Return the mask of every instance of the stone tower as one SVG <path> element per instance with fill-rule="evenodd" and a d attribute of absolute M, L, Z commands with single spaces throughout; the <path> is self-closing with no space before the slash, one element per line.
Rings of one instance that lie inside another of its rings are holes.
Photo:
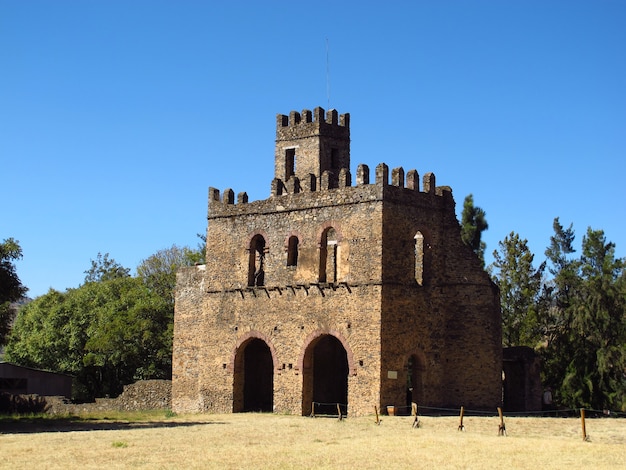
<path fill-rule="evenodd" d="M 308 179 L 312 174 L 318 179 L 325 171 L 332 175 L 330 179 L 336 183 L 339 170 L 350 167 L 350 140 L 349 115 L 345 114 L 338 117 L 337 111 L 331 109 L 325 117 L 323 108 L 316 108 L 314 114 L 307 110 L 300 113 L 292 111 L 289 116 L 277 115 L 277 122 L 275 164 L 275 177 L 286 182 L 293 176 L 300 179 Z"/>
<path fill-rule="evenodd" d="M 249 202 L 245 191 L 237 195 L 230 189 L 209 188 L 209 200 L 206 265 L 182 269 L 177 278 L 174 334 L 172 404 L 174 411 L 238 412 L 255 410 L 310 414 L 312 410 L 336 412 L 337 403 L 349 415 L 367 414 L 387 404 L 406 410 L 412 401 L 427 406 L 473 407 L 491 409 L 500 405 L 502 360 L 499 294 L 473 252 L 462 243 L 451 189 L 435 185 L 435 175 L 426 172 L 421 183 L 417 171 L 378 165 L 372 182 L 367 165 L 358 165 L 353 186 L 350 168 L 350 116 L 318 108 L 277 116 L 275 174 L 269 199 Z"/>

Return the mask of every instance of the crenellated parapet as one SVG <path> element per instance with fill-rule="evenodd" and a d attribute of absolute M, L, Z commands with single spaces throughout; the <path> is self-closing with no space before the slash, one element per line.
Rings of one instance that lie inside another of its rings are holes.
<path fill-rule="evenodd" d="M 354 186 L 352 175 L 349 169 L 343 168 L 336 173 L 325 170 L 318 179 L 314 174 L 308 174 L 301 177 L 293 175 L 286 181 L 276 177 L 272 180 L 270 198 L 262 201 L 255 201 L 250 204 L 273 202 L 279 204 L 282 197 L 292 195 L 304 197 L 308 194 L 312 197 L 326 195 L 333 199 L 333 195 L 341 196 L 342 192 L 349 191 L 356 192 L 360 188 L 376 188 L 403 194 L 429 195 L 440 197 L 452 191 L 448 186 L 436 186 L 436 181 L 434 173 L 430 172 L 424 174 L 420 182 L 420 174 L 414 169 L 405 172 L 403 167 L 392 168 L 391 172 L 385 163 L 380 163 L 375 167 L 374 181 L 370 181 L 370 167 L 365 164 L 358 164 Z M 219 207 L 233 205 L 244 205 L 249 204 L 247 192 L 239 192 L 236 198 L 233 190 L 229 188 L 225 189 L 221 195 L 219 190 L 211 187 L 209 191 L 209 207 Z M 379 191 L 383 200 L 386 193 Z M 295 199 L 291 202 L 297 205 L 299 200 Z M 301 201 L 305 205 L 311 202 Z"/>
<path fill-rule="evenodd" d="M 313 112 L 305 109 L 300 113 L 297 111 L 291 111 L 289 115 L 277 114 L 277 135 L 279 131 L 289 131 L 296 132 L 300 131 L 309 132 L 305 127 L 310 124 L 318 128 L 328 128 L 325 126 L 338 126 L 349 130 L 350 118 L 350 113 L 340 114 L 333 108 L 327 112 L 322 107 L 316 107 Z"/>

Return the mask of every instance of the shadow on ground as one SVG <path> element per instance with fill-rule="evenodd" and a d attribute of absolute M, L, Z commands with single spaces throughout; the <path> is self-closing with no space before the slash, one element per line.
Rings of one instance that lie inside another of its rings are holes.
<path fill-rule="evenodd" d="M 0 420 L 0 434 L 29 434 L 34 433 L 57 432 L 96 431 L 145 429 L 160 428 L 172 428 L 211 425 L 219 424 L 223 425 L 228 423 L 222 422 L 210 422 L 205 421 L 199 422 L 154 421 L 148 422 L 133 422 L 115 421 L 74 419 L 70 418 L 50 419 L 35 419 L 21 419 L 17 420 L 13 419 Z"/>

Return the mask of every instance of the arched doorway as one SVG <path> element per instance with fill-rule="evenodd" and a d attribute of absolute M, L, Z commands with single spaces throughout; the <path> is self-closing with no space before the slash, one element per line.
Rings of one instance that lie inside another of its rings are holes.
<path fill-rule="evenodd" d="M 304 355 L 303 366 L 303 398 L 302 403 L 303 415 L 309 415 L 314 408 L 316 414 L 336 414 L 338 403 L 343 413 L 347 413 L 348 397 L 348 381 L 349 367 L 346 349 L 338 339 L 330 334 L 326 334 L 314 339 L 308 346 Z"/>
<path fill-rule="evenodd" d="M 406 378 L 406 404 L 409 408 L 413 402 L 418 404 L 422 403 L 423 397 L 423 366 L 417 355 L 413 354 L 408 358 L 406 368 L 407 373 Z"/>
<path fill-rule="evenodd" d="M 234 378 L 234 395 L 233 412 L 250 412 L 254 411 L 269 412 L 273 411 L 273 361 L 270 349 L 264 341 L 258 338 L 251 338 L 238 348 L 235 359 Z"/>

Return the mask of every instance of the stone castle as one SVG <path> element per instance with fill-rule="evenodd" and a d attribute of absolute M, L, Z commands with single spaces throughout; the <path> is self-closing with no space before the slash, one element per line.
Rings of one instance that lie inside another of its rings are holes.
<path fill-rule="evenodd" d="M 343 413 L 353 416 L 374 413 L 374 407 L 419 405 L 493 410 L 502 403 L 501 317 L 498 293 L 475 254 L 462 243 L 451 188 L 435 185 L 435 174 L 425 173 L 421 183 L 416 171 L 378 165 L 372 177 L 366 164 L 357 166 L 354 180 L 350 168 L 350 116 L 318 108 L 277 116 L 274 174 L 269 199 L 250 202 L 245 192 L 209 188 L 206 264 L 180 270 L 177 277 L 173 356 L 172 409 L 177 412 L 230 412 L 263 411 L 308 415 L 319 406 L 340 404 Z"/>

